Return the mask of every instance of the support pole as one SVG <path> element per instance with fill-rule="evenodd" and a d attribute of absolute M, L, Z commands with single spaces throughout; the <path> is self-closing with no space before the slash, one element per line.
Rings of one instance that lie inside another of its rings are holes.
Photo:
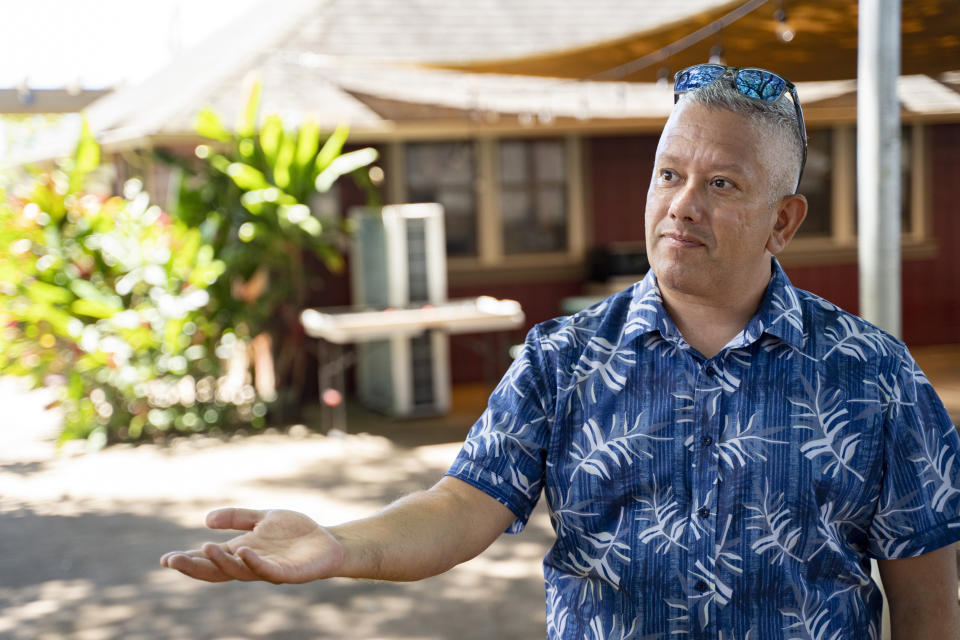
<path fill-rule="evenodd" d="M 900 41 L 901 17 L 899 0 L 859 0 L 858 99 L 857 116 L 858 247 L 860 316 L 898 337 L 901 333 L 901 263 L 900 240 L 901 195 L 900 174 L 900 115 L 897 94 L 897 81 L 900 71 Z"/>

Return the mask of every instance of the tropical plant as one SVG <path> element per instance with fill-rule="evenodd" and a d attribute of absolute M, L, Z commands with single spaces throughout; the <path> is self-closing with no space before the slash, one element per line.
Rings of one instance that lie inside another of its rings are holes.
<path fill-rule="evenodd" d="M 123 198 L 85 189 L 99 165 L 99 148 L 85 124 L 75 153 L 52 170 L 32 170 L 0 195 L 0 332 L 0 374 L 27 376 L 35 387 L 57 380 L 65 418 L 61 439 L 86 438 L 97 447 L 115 439 L 135 439 L 170 430 L 196 431 L 225 421 L 226 405 L 205 397 L 196 379 L 216 375 L 216 359 L 204 347 L 207 325 L 199 311 L 209 302 L 208 288 L 216 282 L 225 267 L 199 233 L 172 219 L 151 201 L 138 181 L 127 182 Z M 252 398 L 245 409 L 252 414 Z"/>
<path fill-rule="evenodd" d="M 210 141 L 195 148 L 196 159 L 162 156 L 179 169 L 180 178 L 177 199 L 169 208 L 174 218 L 199 231 L 225 265 L 225 275 L 210 287 L 209 319 L 220 331 L 233 331 L 249 349 L 256 388 L 261 398 L 273 402 L 279 390 L 282 410 L 296 410 L 304 384 L 306 352 L 299 315 L 323 280 L 316 273 L 306 277 L 312 262 L 322 262 L 333 273 L 342 269 L 341 248 L 345 229 L 336 214 L 323 218 L 313 205 L 318 195 L 327 192 L 340 177 L 349 174 L 366 190 L 370 204 L 378 204 L 378 196 L 364 168 L 376 160 L 378 152 L 370 147 L 343 153 L 349 130 L 343 125 L 322 141 L 318 125 L 308 122 L 295 129 L 286 129 L 280 115 L 267 115 L 258 129 L 260 82 L 255 80 L 249 83 L 248 95 L 233 132 L 212 109 L 203 109 L 196 119 L 196 129 Z"/>

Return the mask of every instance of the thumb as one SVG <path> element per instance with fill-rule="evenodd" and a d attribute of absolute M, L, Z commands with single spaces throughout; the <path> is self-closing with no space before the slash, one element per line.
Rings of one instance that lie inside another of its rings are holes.
<path fill-rule="evenodd" d="M 266 516 L 266 511 L 236 508 L 222 508 L 209 512 L 206 517 L 206 527 L 213 529 L 251 530 Z"/>

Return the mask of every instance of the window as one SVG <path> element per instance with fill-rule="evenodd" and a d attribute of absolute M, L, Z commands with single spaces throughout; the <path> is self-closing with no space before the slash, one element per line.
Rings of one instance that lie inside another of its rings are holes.
<path fill-rule="evenodd" d="M 912 128 L 908 127 L 901 127 L 900 152 L 900 195 L 901 229 L 902 233 L 911 234 L 913 218 L 911 210 L 913 203 L 912 193 L 913 187 L 912 175 L 913 143 Z M 857 166 L 857 158 L 854 154 L 854 165 Z M 858 195 L 855 190 L 854 197 Z"/>
<path fill-rule="evenodd" d="M 567 217 L 566 176 L 564 146 L 561 140 L 510 140 L 499 144 L 499 196 L 502 219 L 502 238 L 504 252 L 509 255 L 564 251 L 567 247 Z"/>
<path fill-rule="evenodd" d="M 799 191 L 808 198 L 808 214 L 795 239 L 783 254 L 786 260 L 795 260 L 804 256 L 816 261 L 833 260 L 844 262 L 856 259 L 857 229 L 856 129 L 852 126 L 839 126 L 834 129 L 809 130 L 808 160 Z M 925 179 L 927 169 L 925 129 L 921 124 L 902 127 L 901 146 L 901 225 L 903 236 L 902 246 L 905 255 L 920 256 L 928 255 L 936 249 L 929 236 L 929 205 Z"/>
<path fill-rule="evenodd" d="M 476 175 L 474 146 L 469 141 L 455 142 L 419 143 L 406 145 L 404 163 L 407 194 L 405 200 L 409 202 L 438 202 L 444 206 L 447 250 L 449 256 L 477 256 L 477 209 L 475 189 Z"/>
<path fill-rule="evenodd" d="M 831 218 L 833 182 L 833 161 L 834 157 L 833 144 L 833 130 L 813 130 L 808 132 L 808 147 L 807 160 L 798 191 L 807 197 L 808 205 L 807 216 L 797 233 L 797 237 L 827 237 L 831 235 Z"/>
<path fill-rule="evenodd" d="M 448 259 L 451 269 L 466 279 L 479 268 L 536 269 L 577 268 L 585 250 L 584 209 L 580 139 L 574 135 L 563 138 L 500 139 L 485 137 L 473 140 L 422 141 L 392 144 L 388 150 L 389 176 L 400 178 L 388 180 L 388 199 L 392 202 L 438 201 L 444 206 Z"/>

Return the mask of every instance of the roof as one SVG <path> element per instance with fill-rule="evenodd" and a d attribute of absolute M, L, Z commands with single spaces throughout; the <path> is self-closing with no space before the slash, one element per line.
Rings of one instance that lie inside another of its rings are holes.
<path fill-rule="evenodd" d="M 105 147 L 194 140 L 193 119 L 202 106 L 211 106 L 230 120 L 243 104 L 244 79 L 252 69 L 263 78 L 261 113 L 280 113 L 290 124 L 312 119 L 326 129 L 347 121 L 355 138 L 420 137 L 486 129 L 513 131 L 607 128 L 658 130 L 673 104 L 669 88 L 653 83 L 544 78 L 431 67 L 488 59 L 492 65 L 506 56 L 532 56 L 559 47 L 579 51 L 610 41 L 688 24 L 687 29 L 744 3 L 712 0 L 675 0 L 670 3 L 596 0 L 587 7 L 583 2 L 546 0 L 479 0 L 469 3 L 429 0 L 293 0 L 263 5 L 243 16 L 159 73 L 134 87 L 122 88 L 94 103 L 86 114 Z M 958 118 L 957 74 L 937 78 L 902 79 L 904 114 L 909 117 Z M 809 122 L 855 119 L 855 80 L 797 84 Z"/>

